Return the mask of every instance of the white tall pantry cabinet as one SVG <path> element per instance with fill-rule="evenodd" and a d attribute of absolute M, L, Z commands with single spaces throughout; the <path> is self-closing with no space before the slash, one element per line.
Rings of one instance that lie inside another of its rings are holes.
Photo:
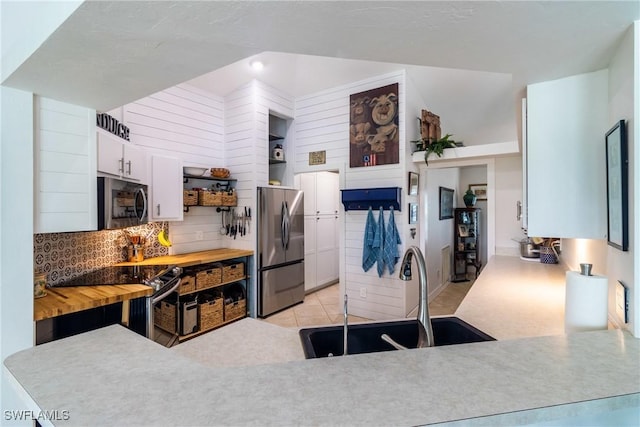
<path fill-rule="evenodd" d="M 339 174 L 330 172 L 313 172 L 296 176 L 296 186 L 304 192 L 305 234 L 305 291 L 309 292 L 314 289 L 337 282 L 339 277 L 339 241 L 338 236 L 339 214 Z"/>

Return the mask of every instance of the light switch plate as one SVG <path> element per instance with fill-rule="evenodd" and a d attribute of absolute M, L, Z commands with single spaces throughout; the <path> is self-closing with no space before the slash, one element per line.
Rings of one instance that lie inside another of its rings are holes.
<path fill-rule="evenodd" d="M 616 309 L 616 313 L 619 319 L 623 320 L 625 324 L 629 322 L 628 305 L 628 288 L 619 281 L 616 284 L 615 293 Z"/>

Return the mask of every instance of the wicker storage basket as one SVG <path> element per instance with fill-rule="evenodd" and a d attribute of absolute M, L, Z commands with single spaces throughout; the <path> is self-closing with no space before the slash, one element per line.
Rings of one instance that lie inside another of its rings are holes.
<path fill-rule="evenodd" d="M 162 300 L 159 304 L 154 306 L 154 324 L 167 332 L 172 333 L 176 333 L 176 304 L 165 300 Z"/>
<path fill-rule="evenodd" d="M 183 190 L 183 205 L 186 206 L 194 206 L 198 205 L 198 191 L 196 190 Z"/>
<path fill-rule="evenodd" d="M 225 322 L 229 321 L 246 316 L 246 299 L 243 299 L 236 301 L 225 303 L 224 310 L 224 320 Z"/>
<path fill-rule="evenodd" d="M 224 291 L 224 320 L 225 322 L 244 317 L 246 316 L 246 295 L 243 285 L 236 283 L 228 286 Z"/>
<path fill-rule="evenodd" d="M 223 264 L 222 271 L 222 282 L 230 282 L 244 278 L 245 275 L 244 270 L 244 263 L 240 262 L 239 263 L 235 262 L 230 262 Z"/>
<path fill-rule="evenodd" d="M 183 276 L 182 276 L 180 285 L 178 289 L 178 293 L 183 294 L 195 291 L 196 289 L 196 279 L 194 276 L 190 275 L 185 275 Z"/>
<path fill-rule="evenodd" d="M 222 206 L 223 200 L 223 192 L 204 189 L 198 190 L 198 195 L 199 199 L 198 204 L 201 206 Z"/>
<path fill-rule="evenodd" d="M 203 301 L 199 303 L 198 323 L 200 331 L 214 328 L 220 325 L 224 322 L 224 301 L 220 292 L 207 295 L 202 295 Z"/>
<path fill-rule="evenodd" d="M 237 206 L 237 193 L 234 191 L 229 191 L 227 192 L 222 192 L 221 201 L 222 206 Z"/>
<path fill-rule="evenodd" d="M 207 288 L 218 285 L 222 283 L 222 266 L 217 264 L 205 270 L 198 271 L 196 275 L 196 279 L 195 283 L 196 289 L 202 289 Z"/>
<path fill-rule="evenodd" d="M 224 179 L 229 178 L 230 174 L 229 170 L 225 168 L 211 168 L 210 171 L 212 177 L 216 178 L 220 178 Z"/>

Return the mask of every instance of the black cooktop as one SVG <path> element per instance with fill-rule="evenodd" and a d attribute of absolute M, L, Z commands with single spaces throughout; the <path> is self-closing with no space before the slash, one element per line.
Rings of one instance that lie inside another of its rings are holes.
<path fill-rule="evenodd" d="M 168 265 L 146 265 L 142 266 L 111 266 L 102 268 L 62 282 L 53 287 L 81 286 L 112 285 L 141 284 L 145 284 L 146 281 L 160 275 L 173 266 Z"/>

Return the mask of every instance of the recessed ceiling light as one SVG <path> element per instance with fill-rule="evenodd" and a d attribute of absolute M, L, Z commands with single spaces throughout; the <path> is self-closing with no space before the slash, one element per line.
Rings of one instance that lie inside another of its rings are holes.
<path fill-rule="evenodd" d="M 264 64 L 260 61 L 255 60 L 250 63 L 251 68 L 256 71 L 260 71 L 264 68 Z"/>

